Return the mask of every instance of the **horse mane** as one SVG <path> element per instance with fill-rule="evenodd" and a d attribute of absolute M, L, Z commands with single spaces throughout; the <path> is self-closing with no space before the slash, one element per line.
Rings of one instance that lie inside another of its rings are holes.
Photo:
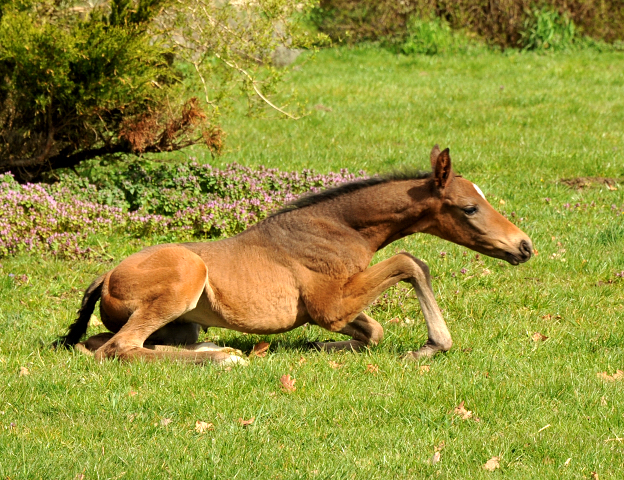
<path fill-rule="evenodd" d="M 285 213 L 318 204 L 368 187 L 397 181 L 426 179 L 431 177 L 433 172 L 417 171 L 401 171 L 379 176 L 375 176 L 365 179 L 348 182 L 332 188 L 327 189 L 318 193 L 307 194 L 287 204 L 269 217 L 273 217 Z"/>

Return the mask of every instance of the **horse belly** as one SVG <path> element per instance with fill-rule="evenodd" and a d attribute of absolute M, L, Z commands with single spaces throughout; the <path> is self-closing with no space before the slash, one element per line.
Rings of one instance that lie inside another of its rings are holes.
<path fill-rule="evenodd" d="M 274 278 L 282 281 L 253 281 L 249 278 L 235 282 L 220 282 L 207 286 L 207 290 L 201 297 L 196 308 L 183 316 L 183 320 L 196 322 L 205 327 L 221 327 L 248 333 L 269 334 L 285 332 L 297 327 L 309 321 L 305 307 L 293 282 L 288 281 L 289 274 Z"/>

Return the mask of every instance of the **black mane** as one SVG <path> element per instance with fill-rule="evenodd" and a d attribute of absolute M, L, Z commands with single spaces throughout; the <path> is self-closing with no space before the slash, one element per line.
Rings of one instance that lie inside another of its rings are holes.
<path fill-rule="evenodd" d="M 318 193 L 313 193 L 305 195 L 289 203 L 275 213 L 271 215 L 271 217 L 302 208 L 318 204 L 361 189 L 376 185 L 387 183 L 394 181 L 426 179 L 432 177 L 432 172 L 414 171 L 407 171 L 405 172 L 395 172 L 387 175 L 370 177 L 370 178 L 345 183 L 336 187 L 330 188 Z"/>

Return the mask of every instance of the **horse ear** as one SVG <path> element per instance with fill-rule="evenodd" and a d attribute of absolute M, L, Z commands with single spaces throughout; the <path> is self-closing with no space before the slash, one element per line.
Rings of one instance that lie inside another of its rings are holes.
<path fill-rule="evenodd" d="M 440 149 L 438 145 L 436 144 L 433 148 L 430 155 L 430 159 L 432 171 L 435 171 L 436 161 L 440 153 Z"/>
<path fill-rule="evenodd" d="M 449 148 L 447 148 L 438 154 L 435 162 L 435 166 L 433 168 L 435 184 L 440 189 L 444 189 L 448 184 L 452 176 L 452 168 L 449 150 Z"/>

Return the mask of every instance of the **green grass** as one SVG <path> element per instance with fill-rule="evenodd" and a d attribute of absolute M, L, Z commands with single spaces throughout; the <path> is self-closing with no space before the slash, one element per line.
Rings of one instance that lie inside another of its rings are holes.
<path fill-rule="evenodd" d="M 296 87 L 302 100 L 333 109 L 317 110 L 298 122 L 237 116 L 227 120 L 229 152 L 219 161 L 293 169 L 312 167 L 324 171 L 346 167 L 374 173 L 409 166 L 426 169 L 431 145 L 450 146 L 456 171 L 479 184 L 494 207 L 504 211 L 531 236 L 540 255 L 516 268 L 426 235 L 410 237 L 385 248 L 375 262 L 405 248 L 431 265 L 435 292 L 456 344 L 450 352 L 420 364 L 401 364 L 397 356 L 422 344 L 427 335 L 419 308 L 408 289 L 400 285 L 370 311 L 387 329 L 383 344 L 363 354 L 320 354 L 303 348 L 308 340 L 340 337 L 313 327 L 267 338 L 213 329 L 204 337 L 248 351 L 261 339 L 271 342 L 270 354 L 247 367 L 228 370 L 166 363 L 96 363 L 90 358 L 46 347 L 72 320 L 85 287 L 98 274 L 151 240 L 104 239 L 110 260 L 60 261 L 29 256 L 1 260 L 0 278 L 0 478 L 149 478 L 398 478 L 589 478 L 594 471 L 603 479 L 624 479 L 623 381 L 605 382 L 596 373 L 624 369 L 624 280 L 614 275 L 624 269 L 624 185 L 613 191 L 599 185 L 578 191 L 559 183 L 558 179 L 583 176 L 624 177 L 624 55 L 583 52 L 557 56 L 483 54 L 478 56 L 404 58 L 373 50 L 329 50 L 294 74 L 286 90 Z M 294 394 L 280 391 L 279 379 L 284 373 L 297 379 Z M 480 420 L 461 420 L 452 410 L 462 401 Z M 193 430 L 196 420 L 214 423 L 214 430 L 200 435 Z M 500 469 L 489 473 L 481 467 L 492 456 L 500 456 Z M 439 443 L 445 443 L 439 464 L 428 464 Z M 16 282 L 9 274 L 28 275 L 27 284 Z M 255 417 L 253 425 L 243 428 L 237 420 Z M 544 341 L 532 341 L 535 331 L 549 337 Z M 207 162 L 210 158 L 198 149 L 192 154 Z M 379 373 L 367 372 L 368 363 L 379 366 Z M 577 209 L 563 208 L 566 203 L 588 205 Z M 410 320 L 399 324 L 388 322 L 395 317 Z M 19 376 L 20 367 L 28 367 L 30 375 Z M 345 364 L 336 370 L 329 361 Z"/>

